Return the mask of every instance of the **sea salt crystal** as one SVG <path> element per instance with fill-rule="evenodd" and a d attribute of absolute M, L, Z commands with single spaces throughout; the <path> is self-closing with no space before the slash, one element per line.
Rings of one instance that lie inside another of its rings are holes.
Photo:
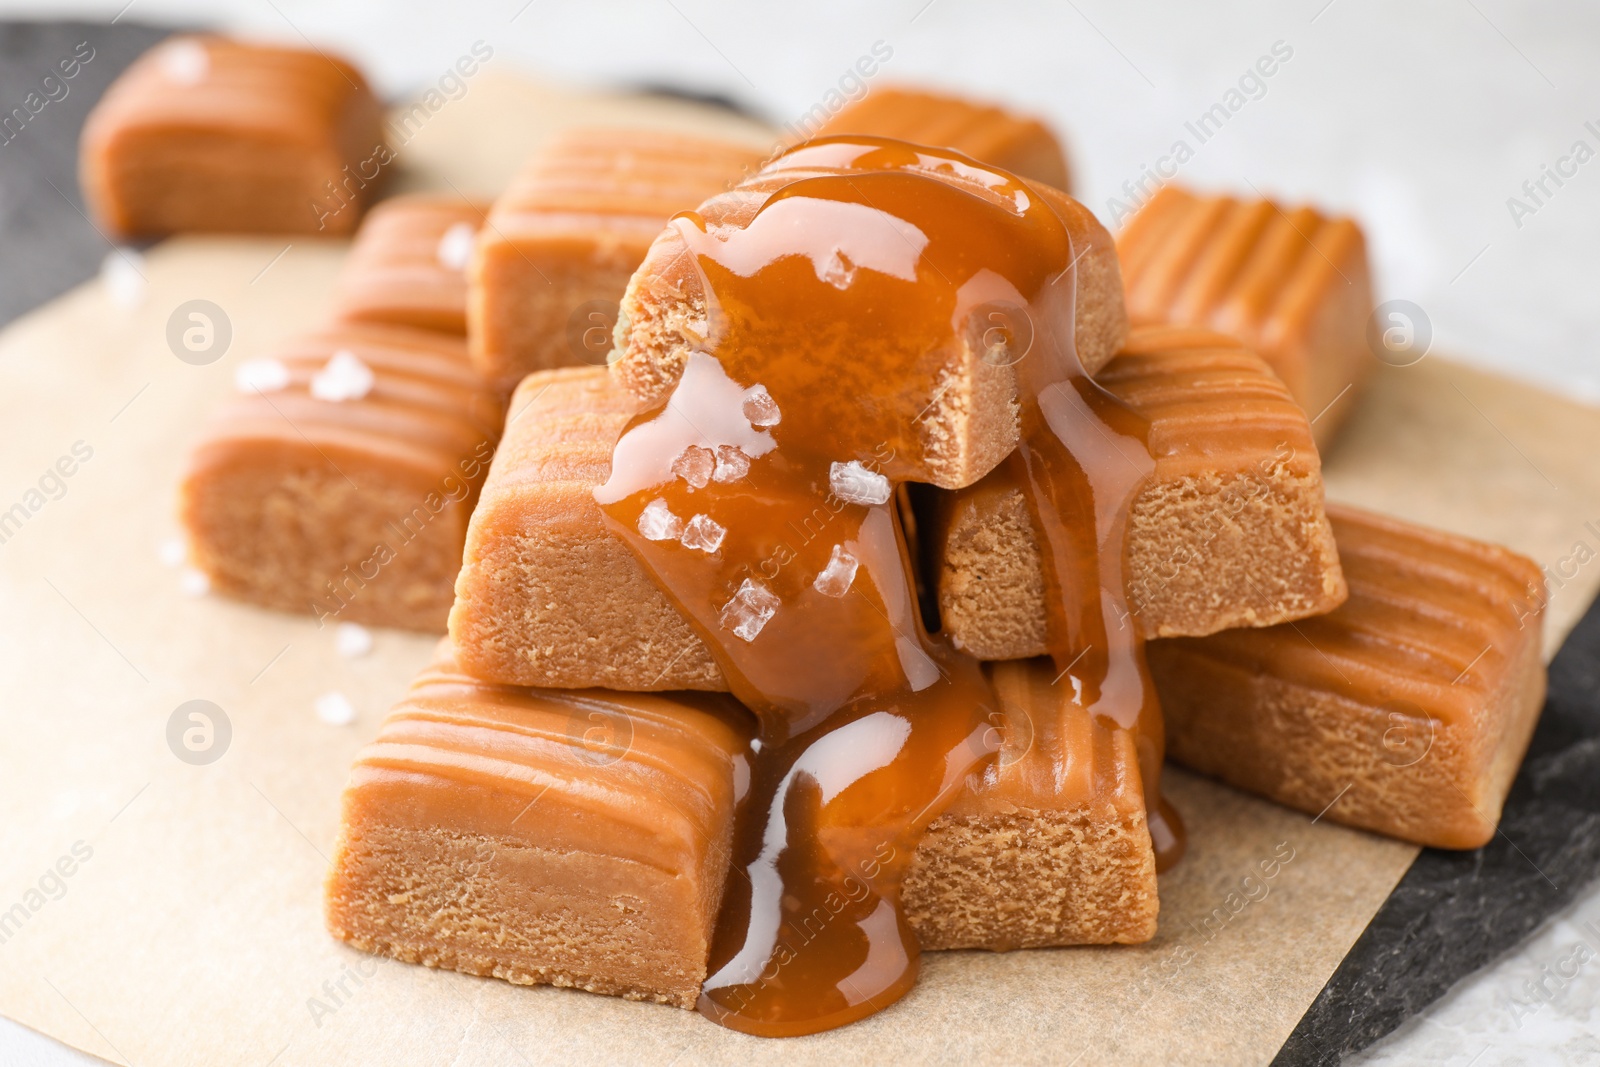
<path fill-rule="evenodd" d="M 161 562 L 167 567 L 177 567 L 183 565 L 187 558 L 187 545 L 184 539 L 180 537 L 172 537 L 163 540 L 158 547 L 158 554 Z"/>
<path fill-rule="evenodd" d="M 848 503 L 874 505 L 886 503 L 891 495 L 890 483 L 887 478 L 871 471 L 858 461 L 853 460 L 845 463 L 833 462 L 830 468 L 830 488 L 835 496 Z"/>
<path fill-rule="evenodd" d="M 470 262 L 475 240 L 475 229 L 470 223 L 458 222 L 447 229 L 437 245 L 436 254 L 438 262 L 449 270 L 464 271 Z"/>
<path fill-rule="evenodd" d="M 335 633 L 335 647 L 339 655 L 345 658 L 358 658 L 370 652 L 374 644 L 371 632 L 359 623 L 343 622 L 337 625 Z"/>
<path fill-rule="evenodd" d="M 313 396 L 320 400 L 335 402 L 361 399 L 370 393 L 375 383 L 375 375 L 369 367 L 350 351 L 341 349 L 335 352 L 332 357 L 312 379 L 310 389 Z"/>
<path fill-rule="evenodd" d="M 658 498 L 646 506 L 641 513 L 638 522 L 639 533 L 651 541 L 676 540 L 683 534 L 684 525 L 682 519 L 672 513 L 669 506 L 664 499 Z"/>
<path fill-rule="evenodd" d="M 829 562 L 814 580 L 813 587 L 824 595 L 837 598 L 845 596 L 851 588 L 859 566 L 859 560 L 837 543 L 833 548 Z"/>
<path fill-rule="evenodd" d="M 210 591 L 211 583 L 207 574 L 195 568 L 185 568 L 180 574 L 179 580 L 180 590 L 187 596 L 196 598 L 206 596 Z"/>
<path fill-rule="evenodd" d="M 316 698 L 314 705 L 317 715 L 324 723 L 334 726 L 348 725 L 356 720 L 357 714 L 355 708 L 347 697 L 339 691 L 331 691 Z"/>
<path fill-rule="evenodd" d="M 728 445 L 718 445 L 715 455 L 715 468 L 711 479 L 720 483 L 737 482 L 748 474 L 750 463 L 749 457 L 737 447 Z"/>
<path fill-rule="evenodd" d="M 290 373 L 286 365 L 273 358 L 247 360 L 235 367 L 234 382 L 236 390 L 243 393 L 258 392 L 263 393 L 280 391 L 287 387 L 290 381 Z"/>
<path fill-rule="evenodd" d="M 674 460 L 671 467 L 672 473 L 686 482 L 693 488 L 703 488 L 712 477 L 716 464 L 715 456 L 711 449 L 696 445 L 692 445 L 685 448 Z"/>
<path fill-rule="evenodd" d="M 100 273 L 101 281 L 111 302 L 120 308 L 131 309 L 138 307 L 143 301 L 148 284 L 143 273 L 144 258 L 137 250 L 119 248 L 107 253 L 102 261 Z"/>
<path fill-rule="evenodd" d="M 749 390 L 742 406 L 743 415 L 754 427 L 768 427 L 777 425 L 781 419 L 781 413 L 776 402 L 764 386 L 757 384 Z"/>
<path fill-rule="evenodd" d="M 752 642 L 774 615 L 781 603 L 780 599 L 765 587 L 746 578 L 731 600 L 721 609 L 719 620 L 721 625 L 746 642 Z"/>
<path fill-rule="evenodd" d="M 206 48 L 196 41 L 181 40 L 169 44 L 162 52 L 160 59 L 162 71 L 171 81 L 181 85 L 196 85 L 205 80 L 210 68 L 209 58 Z"/>
<path fill-rule="evenodd" d="M 715 553 L 722 543 L 727 529 L 704 514 L 697 514 L 689 520 L 680 539 L 685 547 L 702 551 L 708 554 Z"/>
<path fill-rule="evenodd" d="M 839 249 L 835 248 L 819 272 L 820 279 L 840 290 L 848 288 L 856 274 L 856 267 Z"/>

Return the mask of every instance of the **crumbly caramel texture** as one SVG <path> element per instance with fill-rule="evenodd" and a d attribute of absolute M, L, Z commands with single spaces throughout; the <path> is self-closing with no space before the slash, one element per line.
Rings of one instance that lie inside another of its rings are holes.
<path fill-rule="evenodd" d="M 1493 836 L 1504 800 L 1542 708 L 1547 678 L 1541 654 L 1543 576 L 1534 562 L 1505 549 L 1348 508 L 1328 508 L 1352 594 L 1332 613 L 1293 625 L 1153 642 L 1147 652 L 1166 712 L 1168 755 L 1175 761 L 1287 806 L 1350 825 L 1440 848 L 1478 848 Z"/>
<path fill-rule="evenodd" d="M 191 452 L 179 496 L 192 561 L 222 594 L 265 606 L 341 620 L 437 632 L 445 626 L 471 508 L 487 471 L 501 424 L 499 403 L 466 362 L 463 341 L 432 331 L 344 324 L 281 345 L 273 357 L 289 376 L 285 389 L 237 395 L 214 415 Z M 317 399 L 311 382 L 340 351 L 352 355 L 372 371 L 373 385 L 365 396 L 338 401 Z"/>
<path fill-rule="evenodd" d="M 637 129 L 576 128 L 557 135 L 527 163 L 491 209 L 473 257 L 468 315 L 473 361 L 501 392 L 509 394 L 526 374 L 536 370 L 605 362 L 617 307 L 629 279 L 670 216 L 722 191 L 759 163 L 760 154 L 749 146 L 701 137 Z"/>
<path fill-rule="evenodd" d="M 612 370 L 619 383 L 645 405 L 655 404 L 666 395 L 682 373 L 689 355 L 703 346 L 712 329 L 694 258 L 678 230 L 669 227 L 656 238 L 643 262 L 628 283 L 617 320 Z M 935 374 L 935 385 L 904 417 L 917 426 L 926 480 L 945 488 L 968 486 L 990 471 L 1015 448 L 1021 431 L 1015 370 L 986 362 L 969 337 Z M 1030 187 L 1059 213 L 1079 253 L 1076 264 L 1075 339 L 1077 354 L 1085 369 L 1092 374 L 1112 358 L 1127 334 L 1117 256 L 1106 231 L 1085 207 L 1055 189 L 1035 184 Z M 728 192 L 707 200 L 697 210 L 709 233 L 744 227 L 753 219 L 770 194 L 811 171 L 785 170 L 782 160 Z"/>
<path fill-rule="evenodd" d="M 1320 461 L 1304 414 L 1263 362 L 1230 338 L 1202 330 L 1165 327 L 1135 328 L 1123 354 L 1099 375 L 1100 383 L 1151 421 L 1151 449 L 1157 468 L 1131 515 L 1129 559 L 1130 606 L 1144 637 L 1200 635 L 1240 626 L 1265 626 L 1327 612 L 1342 602 L 1347 592 L 1324 508 Z M 1045 654 L 1045 592 L 1038 538 L 1022 492 L 1009 468 L 1001 468 L 970 489 L 933 495 L 923 534 L 934 542 L 929 570 L 935 579 L 943 628 L 960 647 L 985 660 L 1025 658 Z"/>
<path fill-rule="evenodd" d="M 1135 325 L 1166 323 L 1210 328 L 1235 336 L 1264 359 L 1314 421 L 1313 430 L 1319 446 L 1326 446 L 1352 410 L 1377 360 L 1367 346 L 1366 329 L 1374 306 L 1363 232 L 1353 219 L 1325 215 L 1310 207 L 1286 208 L 1270 201 L 1199 195 L 1176 185 L 1166 185 L 1137 212 L 1117 237 L 1126 289 L 1128 316 Z"/>
<path fill-rule="evenodd" d="M 964 97 L 952 96 L 904 86 L 874 87 L 866 96 L 847 106 L 816 127 L 802 131 L 813 137 L 854 134 L 889 137 L 917 144 L 948 148 L 1019 176 L 1070 193 L 1069 170 L 1062 146 L 1052 132 L 1037 119 Z M 808 128 L 806 115 L 794 125 Z"/>
<path fill-rule="evenodd" d="M 317 51 L 244 43 L 212 35 L 171 38 L 150 50 L 117 79 L 91 112 L 81 137 L 80 178 L 90 212 L 104 231 L 123 236 L 157 236 L 177 232 L 346 234 L 354 230 L 363 210 L 380 188 L 393 160 L 381 129 L 381 107 L 362 75 L 350 64 Z"/>

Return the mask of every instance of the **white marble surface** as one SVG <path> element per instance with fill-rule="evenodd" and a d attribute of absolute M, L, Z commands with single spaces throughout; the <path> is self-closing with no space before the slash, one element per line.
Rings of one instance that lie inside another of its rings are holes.
<path fill-rule="evenodd" d="M 1357 214 L 1366 224 L 1377 266 L 1380 297 L 1411 299 L 1430 316 L 1438 349 L 1567 394 L 1600 403 L 1600 301 L 1595 295 L 1600 239 L 1600 155 L 1532 197 L 1523 188 L 1570 154 L 1579 140 L 1600 154 L 1600 4 L 1424 0 L 1402 5 L 1371 0 L 1118 4 L 1109 0 L 984 4 L 955 0 L 759 5 L 722 0 L 623 0 L 599 5 L 540 0 L 350 0 L 0 0 L 0 16 L 113 18 L 194 22 L 336 48 L 357 58 L 391 95 L 429 83 L 476 40 L 490 44 L 497 62 L 596 86 L 664 82 L 733 96 L 778 121 L 793 120 L 838 86 L 846 69 L 881 40 L 893 53 L 872 81 L 927 80 L 993 96 L 1044 114 L 1069 140 L 1080 196 L 1109 222 L 1125 182 L 1136 181 L 1181 139 L 1195 151 L 1179 172 L 1186 183 L 1310 200 Z M 1595 997 L 1600 991 L 1600 931 L 1599 896 L 1592 893 L 1523 948 L 1468 981 L 1361 1060 L 1371 1063 L 1600 1063 Z M 1202 143 L 1184 126 L 1219 101 L 1277 43 L 1293 52 L 1216 134 Z M 1515 1006 L 1543 965 L 1559 965 L 1582 935 L 1592 937 L 1595 956 L 1534 1012 Z M 0 1062 L 51 1066 L 87 1062 L 0 1019 Z M 1513 196 L 1533 210 L 1513 214 Z"/>

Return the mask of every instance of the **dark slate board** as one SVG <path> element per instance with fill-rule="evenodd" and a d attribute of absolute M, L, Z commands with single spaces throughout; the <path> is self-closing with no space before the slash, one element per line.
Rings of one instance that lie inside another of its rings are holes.
<path fill-rule="evenodd" d="M 1274 1062 L 1279 1065 L 1324 1065 L 1366 1047 L 1430 1004 L 1463 977 L 1511 949 L 1600 874 L 1600 611 L 1597 604 L 1574 630 L 1552 665 L 1549 701 L 1502 818 L 1502 831 L 1488 847 L 1471 853 L 1424 850 L 1310 1008 Z M 95 274 L 110 245 L 83 216 L 76 175 L 77 136 L 88 110 L 118 72 L 170 30 L 135 24 L 0 22 L 0 118 L 21 106 L 63 59 L 85 40 L 96 54 L 68 84 L 68 94 L 47 104 L 0 148 L 0 326 Z"/>

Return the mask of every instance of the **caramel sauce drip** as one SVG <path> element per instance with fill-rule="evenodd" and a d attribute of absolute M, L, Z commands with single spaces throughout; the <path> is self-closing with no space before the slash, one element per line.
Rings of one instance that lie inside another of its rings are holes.
<path fill-rule="evenodd" d="M 978 663 L 923 630 L 893 488 L 926 477 L 917 425 L 939 368 L 994 341 L 997 320 L 1009 345 L 1032 334 L 1017 368 L 1025 444 L 1014 459 L 1040 520 L 1052 598 L 1050 642 L 1069 695 L 1137 734 L 1157 845 L 1171 858 L 1177 837 L 1156 814 L 1162 739 L 1158 707 L 1123 597 L 1124 524 L 1131 500 L 1151 466 L 1139 419 L 1084 376 L 1072 346 L 1073 242 L 1061 217 L 1022 181 L 956 154 L 877 138 L 828 138 L 793 149 L 745 186 L 770 193 L 744 227 L 711 229 L 693 212 L 675 217 L 707 303 L 709 329 L 663 404 L 636 416 L 617 444 L 610 480 L 595 492 L 608 523 L 704 638 L 739 698 L 759 719 L 751 786 L 737 814 L 733 860 L 699 1009 L 721 1025 L 768 1037 L 831 1029 L 885 1008 L 914 984 L 920 950 L 899 906 L 899 888 L 922 831 L 1000 748 L 992 717 L 999 704 Z"/>

